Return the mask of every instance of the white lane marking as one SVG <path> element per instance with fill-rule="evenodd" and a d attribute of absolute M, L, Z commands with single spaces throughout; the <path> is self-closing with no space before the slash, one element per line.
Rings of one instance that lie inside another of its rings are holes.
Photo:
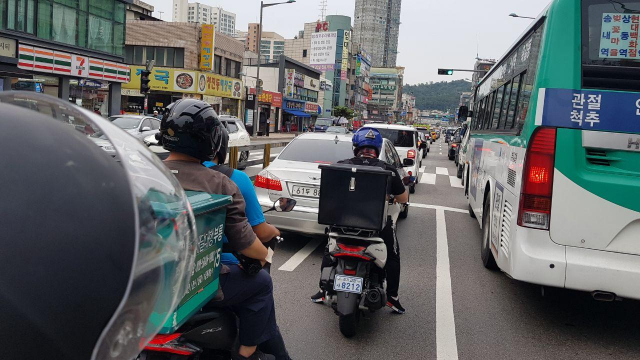
<path fill-rule="evenodd" d="M 455 329 L 455 324 L 452 294 L 452 290 L 446 226 L 445 213 L 443 209 L 436 210 L 437 234 L 436 299 L 436 333 L 437 359 L 456 360 L 458 359 L 457 343 Z"/>
<path fill-rule="evenodd" d="M 439 155 L 442 155 L 442 152 L 440 152 Z"/>
<path fill-rule="evenodd" d="M 451 187 L 459 188 L 463 188 L 463 186 L 461 180 L 462 179 L 458 179 L 457 176 L 451 176 L 453 175 L 449 176 Z"/>
<path fill-rule="evenodd" d="M 420 181 L 421 184 L 426 184 L 435 185 L 436 183 L 436 174 L 430 173 L 423 173 L 421 178 Z"/>
<path fill-rule="evenodd" d="M 448 168 L 440 167 L 436 167 L 436 174 L 443 175 L 449 175 L 448 170 Z"/>
<path fill-rule="evenodd" d="M 281 266 L 277 270 L 286 271 L 293 271 L 325 240 L 321 238 L 315 238 L 310 241 L 300 250 Z"/>
<path fill-rule="evenodd" d="M 429 209 L 441 210 L 446 211 L 462 213 L 468 213 L 468 210 L 455 208 L 448 207 L 436 205 L 423 204 L 410 202 L 410 207 L 415 207 Z"/>

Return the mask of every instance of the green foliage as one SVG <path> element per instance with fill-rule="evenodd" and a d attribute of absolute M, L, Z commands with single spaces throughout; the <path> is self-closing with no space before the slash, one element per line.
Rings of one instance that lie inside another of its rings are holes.
<path fill-rule="evenodd" d="M 337 106 L 333 108 L 333 112 L 335 117 L 344 117 L 349 120 L 351 120 L 354 116 L 354 111 L 345 106 Z"/>
<path fill-rule="evenodd" d="M 416 98 L 416 107 L 422 110 L 438 110 L 445 111 L 449 110 L 454 111 L 459 107 L 459 103 L 461 92 L 471 92 L 471 82 L 463 80 L 455 80 L 457 81 L 446 82 L 444 81 L 430 84 L 425 83 L 414 85 L 404 85 L 403 92 L 407 94 L 413 94 Z"/>

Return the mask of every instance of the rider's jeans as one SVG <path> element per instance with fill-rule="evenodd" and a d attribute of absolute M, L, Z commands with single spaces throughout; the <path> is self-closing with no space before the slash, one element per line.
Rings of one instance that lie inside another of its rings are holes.
<path fill-rule="evenodd" d="M 246 346 L 254 346 L 265 343 L 270 345 L 268 351 L 278 359 L 289 359 L 276 321 L 273 294 L 273 286 L 271 277 L 266 271 L 262 270 L 256 275 L 248 275 L 237 265 L 229 265 L 230 273 L 220 274 L 220 285 L 224 296 L 224 300 L 209 303 L 217 307 L 229 307 L 239 319 L 239 344 Z"/>

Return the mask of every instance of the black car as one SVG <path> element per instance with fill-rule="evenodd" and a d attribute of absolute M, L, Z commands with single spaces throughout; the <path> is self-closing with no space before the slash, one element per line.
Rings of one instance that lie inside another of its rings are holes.
<path fill-rule="evenodd" d="M 445 143 L 449 143 L 453 135 L 457 129 L 455 128 L 447 128 L 445 131 Z"/>

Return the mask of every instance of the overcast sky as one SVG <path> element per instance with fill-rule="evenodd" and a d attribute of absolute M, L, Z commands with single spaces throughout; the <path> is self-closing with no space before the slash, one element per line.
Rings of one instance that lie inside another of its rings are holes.
<path fill-rule="evenodd" d="M 548 4 L 550 0 L 402 0 L 402 4 L 398 64 L 405 67 L 405 84 L 413 84 L 427 82 L 471 78 L 471 73 L 457 73 L 452 76 L 437 76 L 437 67 L 448 68 L 472 69 L 476 55 L 476 45 L 479 44 L 479 57 L 484 58 L 499 58 L 530 23 L 528 19 L 508 17 L 513 12 L 523 16 L 536 17 Z M 296 3 L 274 6 L 264 10 L 264 31 L 274 31 L 287 38 L 292 38 L 302 29 L 304 23 L 318 20 L 320 13 L 319 8 L 320 0 L 297 0 Z M 247 23 L 259 21 L 260 0 L 202 0 L 198 2 L 214 6 L 222 6 L 225 10 L 237 13 L 236 26 L 239 30 L 247 31 Z M 353 18 L 355 0 L 328 0 L 327 14 L 347 15 Z M 143 0 L 155 6 L 155 16 L 160 17 L 159 11 L 164 11 L 161 19 L 171 21 L 172 0 Z"/>

